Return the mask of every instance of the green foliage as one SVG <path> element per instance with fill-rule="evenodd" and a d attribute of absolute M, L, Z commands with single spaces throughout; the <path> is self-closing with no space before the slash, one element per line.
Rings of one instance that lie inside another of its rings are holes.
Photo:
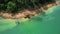
<path fill-rule="evenodd" d="M 9 3 L 8 1 L 7 8 L 10 12 L 11 11 L 14 9 L 15 5 L 15 3 L 10 1 Z"/>
<path fill-rule="evenodd" d="M 41 5 L 43 5 L 47 3 L 51 3 L 56 1 L 54 0 L 0 0 L 0 10 L 12 11 L 10 12 L 14 11 L 18 12 L 16 11 L 26 9 L 30 7 L 32 7 L 30 9 L 34 8 L 34 4 L 36 4 L 38 7 L 39 3 Z"/>

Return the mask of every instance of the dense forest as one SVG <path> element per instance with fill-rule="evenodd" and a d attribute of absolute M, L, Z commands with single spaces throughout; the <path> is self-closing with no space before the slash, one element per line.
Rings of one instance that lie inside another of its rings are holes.
<path fill-rule="evenodd" d="M 1 11 L 8 12 L 15 13 L 21 10 L 27 9 L 32 10 L 36 9 L 37 8 L 33 6 L 37 5 L 39 7 L 44 5 L 45 4 L 53 3 L 57 1 L 53 0 L 0 0 L 0 13 Z"/>

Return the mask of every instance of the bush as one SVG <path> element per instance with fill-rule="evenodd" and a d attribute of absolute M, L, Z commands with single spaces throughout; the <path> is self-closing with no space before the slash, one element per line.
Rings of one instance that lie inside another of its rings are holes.
<path fill-rule="evenodd" d="M 15 7 L 16 4 L 13 2 L 9 1 L 7 4 L 7 9 L 8 11 L 12 11 Z"/>

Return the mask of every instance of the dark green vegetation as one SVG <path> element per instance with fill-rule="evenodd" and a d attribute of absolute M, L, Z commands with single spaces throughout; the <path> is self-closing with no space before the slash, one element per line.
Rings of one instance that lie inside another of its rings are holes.
<path fill-rule="evenodd" d="M 39 9 L 35 7 L 35 5 L 39 7 L 46 5 L 44 4 L 54 3 L 56 1 L 54 0 L 0 0 L 0 12 L 3 11 L 8 12 L 15 13 L 22 10 L 27 9 L 32 10 L 30 9 L 34 10 L 32 9 Z"/>

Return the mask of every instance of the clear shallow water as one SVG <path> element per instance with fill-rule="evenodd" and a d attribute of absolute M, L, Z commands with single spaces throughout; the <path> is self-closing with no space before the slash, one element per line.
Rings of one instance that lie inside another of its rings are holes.
<path fill-rule="evenodd" d="M 20 20 L 18 21 L 23 23 L 18 24 L 17 25 L 16 20 L 2 20 L 1 22 L 1 18 L 0 20 L 0 24 L 2 23 L 2 25 L 0 25 L 0 29 L 0 34 L 60 34 L 60 5 L 56 6 L 52 8 L 47 10 L 46 15 L 42 15 L 40 14 L 34 17 L 29 20 L 22 20 L 22 21 Z M 49 11 L 49 12 L 48 13 L 48 11 Z M 8 23 L 8 21 L 9 21 L 9 22 Z"/>

